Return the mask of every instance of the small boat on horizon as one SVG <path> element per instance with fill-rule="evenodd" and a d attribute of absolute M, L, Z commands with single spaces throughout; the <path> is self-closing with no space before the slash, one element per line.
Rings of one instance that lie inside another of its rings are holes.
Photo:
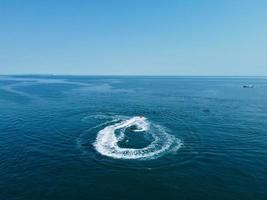
<path fill-rule="evenodd" d="M 243 85 L 243 88 L 254 88 L 254 86 L 250 84 L 248 85 Z"/>

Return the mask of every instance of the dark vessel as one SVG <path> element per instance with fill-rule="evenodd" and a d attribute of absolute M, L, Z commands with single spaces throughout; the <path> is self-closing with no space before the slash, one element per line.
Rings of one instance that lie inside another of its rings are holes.
<path fill-rule="evenodd" d="M 243 88 L 254 88 L 254 86 L 252 85 L 243 85 Z"/>

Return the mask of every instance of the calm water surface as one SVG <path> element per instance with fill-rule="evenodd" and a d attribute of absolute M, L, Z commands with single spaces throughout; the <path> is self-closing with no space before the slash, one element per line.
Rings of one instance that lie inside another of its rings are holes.
<path fill-rule="evenodd" d="M 0 76 L 0 200 L 33 200 L 106 199 L 177 199 L 196 200 L 203 199 L 218 200 L 254 199 L 260 200 L 267 199 L 267 78 L 257 77 L 123 77 L 34 76 Z M 247 84 L 252 84 L 255 88 L 242 88 Z"/>

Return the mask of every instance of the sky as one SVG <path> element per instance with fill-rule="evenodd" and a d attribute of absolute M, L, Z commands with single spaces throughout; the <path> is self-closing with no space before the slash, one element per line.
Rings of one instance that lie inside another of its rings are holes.
<path fill-rule="evenodd" d="M 267 0 L 261 0 L 113 0 L 23 0 L 0 0 L 0 74 L 53 74 L 76 75 L 197 75 L 203 76 L 207 75 L 230 76 L 267 76 Z"/>

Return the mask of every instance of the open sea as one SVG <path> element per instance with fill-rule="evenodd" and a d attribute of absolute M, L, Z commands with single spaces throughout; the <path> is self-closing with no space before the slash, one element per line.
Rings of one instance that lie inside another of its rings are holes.
<path fill-rule="evenodd" d="M 172 77 L 142 76 L 35 76 L 0 76 L 0 200 L 151 200 L 267 200 L 267 77 Z M 244 85 L 252 85 L 252 88 L 243 88 Z"/>

